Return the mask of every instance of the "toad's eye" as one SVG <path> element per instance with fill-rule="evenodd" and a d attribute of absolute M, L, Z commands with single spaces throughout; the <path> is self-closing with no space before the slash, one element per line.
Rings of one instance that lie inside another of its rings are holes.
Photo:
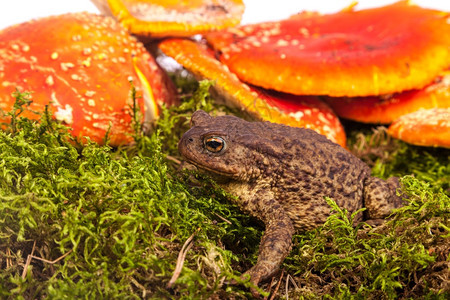
<path fill-rule="evenodd" d="M 213 153 L 218 153 L 224 150 L 226 144 L 224 139 L 220 137 L 214 136 L 208 136 L 210 137 L 205 137 L 203 141 L 205 149 Z"/>

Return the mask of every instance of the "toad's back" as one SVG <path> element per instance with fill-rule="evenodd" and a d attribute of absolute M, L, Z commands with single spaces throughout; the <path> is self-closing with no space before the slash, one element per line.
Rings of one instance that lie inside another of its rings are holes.
<path fill-rule="evenodd" d="M 303 230 L 311 229 L 323 223 L 329 214 L 329 206 L 323 197 L 329 197 L 336 201 L 339 206 L 353 212 L 363 207 L 363 194 L 365 180 L 370 177 L 370 170 L 368 166 L 345 149 L 313 131 L 306 129 L 289 127 L 282 125 L 265 122 L 254 122 L 246 124 L 247 129 L 257 136 L 261 144 L 259 151 L 266 149 L 266 162 L 271 161 L 265 166 L 259 180 L 269 181 L 272 191 L 294 222 L 296 228 Z M 248 140 L 248 136 L 243 138 L 241 142 Z M 242 128 L 236 128 L 238 131 Z"/>

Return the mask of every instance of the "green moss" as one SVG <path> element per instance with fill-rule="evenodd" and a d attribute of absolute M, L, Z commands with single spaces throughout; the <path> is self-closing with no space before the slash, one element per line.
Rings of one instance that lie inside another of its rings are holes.
<path fill-rule="evenodd" d="M 382 178 L 387 178 L 391 176 L 396 176 L 413 175 L 417 178 L 430 183 L 437 189 L 442 188 L 447 195 L 450 195 L 450 150 L 442 148 L 422 147 L 410 145 L 398 140 L 396 140 L 387 135 L 386 127 L 377 127 L 360 131 L 354 130 L 350 132 L 350 137 L 349 141 L 351 150 L 372 167 L 372 175 Z"/>
<path fill-rule="evenodd" d="M 247 285 L 228 285 L 224 283 L 233 279 L 239 281 L 239 274 L 255 264 L 258 245 L 264 228 L 260 222 L 242 213 L 210 179 L 191 171 L 179 171 L 177 144 L 179 137 L 187 129 L 190 116 L 197 108 L 222 114 L 227 108 L 214 104 L 208 92 L 211 82 L 193 84 L 196 90 L 185 90 L 186 97 L 179 107 L 163 108 L 161 117 L 150 136 L 144 135 L 139 120 L 139 111 L 134 110 L 134 145 L 116 149 L 91 143 L 82 146 L 71 138 L 66 128 L 52 120 L 50 112 L 46 110 L 38 123 L 20 117 L 28 102 L 25 94 L 17 94 L 17 105 L 9 115 L 14 121 L 0 132 L 0 298 L 12 299 L 51 298 L 164 298 L 168 299 L 251 298 Z M 321 298 L 444 298 L 449 292 L 448 282 L 449 248 L 449 152 L 445 150 L 414 147 L 394 141 L 378 133 L 367 132 L 364 136 L 353 134 L 354 151 L 373 166 L 374 174 L 381 177 L 402 176 L 403 190 L 408 196 L 408 204 L 397 212 L 387 224 L 373 228 L 364 223 L 353 228 L 351 218 L 329 199 L 329 203 L 336 212 L 321 228 L 295 236 L 293 250 L 282 266 L 296 283 L 296 290 L 289 280 L 288 297 Z M 171 289 L 166 287 L 175 269 L 178 254 L 191 234 L 195 235 L 192 248 L 188 251 L 179 277 Z M 22 279 L 22 272 L 35 243 L 34 256 L 53 261 L 66 254 L 61 260 L 52 263 L 33 258 Z M 285 288 L 280 288 L 278 296 L 285 296 Z"/>
<path fill-rule="evenodd" d="M 303 288 L 292 292 L 291 296 L 313 298 L 328 295 L 339 298 L 346 298 L 350 296 L 362 299 L 419 298 L 429 295 L 443 297 L 448 294 L 448 274 L 450 247 L 450 222 L 448 213 L 450 209 L 450 198 L 441 190 L 437 192 L 427 184 L 410 176 L 406 176 L 401 180 L 408 198 L 409 205 L 400 208 L 390 221 L 383 225 L 375 228 L 363 223 L 355 227 L 352 226 L 352 219 L 347 217 L 347 212 L 340 209 L 332 200 L 328 201 L 336 214 L 329 217 L 326 223 L 321 227 L 304 235 L 298 235 L 296 247 L 287 260 L 286 267 L 290 272 L 297 275 L 296 279 L 302 284 Z"/>

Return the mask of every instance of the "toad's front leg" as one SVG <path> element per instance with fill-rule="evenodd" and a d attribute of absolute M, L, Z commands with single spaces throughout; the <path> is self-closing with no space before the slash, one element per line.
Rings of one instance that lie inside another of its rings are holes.
<path fill-rule="evenodd" d="M 249 207 L 252 214 L 256 216 L 265 223 L 265 231 L 260 244 L 257 262 L 254 266 L 243 275 L 244 277 L 249 274 L 252 282 L 256 285 L 261 281 L 265 280 L 273 276 L 278 269 L 285 258 L 290 252 L 292 244 L 292 237 L 295 231 L 293 223 L 284 209 L 281 204 L 276 201 L 271 193 L 257 193 L 258 201 Z"/>

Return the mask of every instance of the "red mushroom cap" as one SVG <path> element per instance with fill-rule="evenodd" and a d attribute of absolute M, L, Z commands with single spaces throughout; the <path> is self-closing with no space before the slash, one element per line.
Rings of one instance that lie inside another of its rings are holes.
<path fill-rule="evenodd" d="M 242 0 L 192 0 L 188 1 L 168 0 L 92 0 L 97 7 L 104 13 L 115 17 L 130 31 L 135 34 L 155 37 L 174 36 L 188 36 L 213 30 L 217 30 L 237 25 L 240 21 L 244 10 L 244 5 Z"/>
<path fill-rule="evenodd" d="M 421 88 L 432 81 L 443 70 L 447 68 L 450 60 L 450 30 L 449 13 L 419 7 L 411 4 L 406 0 L 394 4 L 378 8 L 355 11 L 350 9 L 333 14 L 321 15 L 314 13 L 303 13 L 282 21 L 249 25 L 207 34 L 206 39 L 220 54 L 220 59 L 243 81 L 266 88 L 294 94 L 342 96 L 350 97 L 389 94 L 406 90 Z"/>
<path fill-rule="evenodd" d="M 51 102 L 52 110 L 55 118 L 70 126 L 74 136 L 87 136 L 100 144 L 103 140 L 106 132 L 110 129 L 110 139 L 112 146 L 131 141 L 131 116 L 130 79 L 134 84 L 139 95 L 138 103 L 147 121 L 153 120 L 158 114 L 157 103 L 173 104 L 176 99 L 173 86 L 151 56 L 137 40 L 129 35 L 123 27 L 111 18 L 85 13 L 77 13 L 44 18 L 9 27 L 0 32 L 0 108 L 7 112 L 15 102 L 11 94 L 16 90 L 33 92 L 31 110 L 42 111 L 45 105 Z M 34 114 L 29 113 L 27 117 L 36 118 Z"/>
<path fill-rule="evenodd" d="M 331 140 L 345 147 L 346 137 L 343 128 L 338 119 L 331 109 L 317 97 L 311 96 L 298 96 L 263 90 L 249 86 L 242 82 L 213 56 L 212 52 L 200 44 L 189 40 L 177 39 L 169 39 L 161 42 L 158 47 L 167 55 L 172 57 L 197 77 L 217 81 L 214 87 L 217 92 L 229 105 L 238 107 L 247 112 L 257 119 L 280 123 L 292 126 L 310 128 L 326 136 Z"/>
<path fill-rule="evenodd" d="M 450 108 L 434 108 L 432 109 L 422 109 L 412 113 L 403 116 L 392 123 L 387 132 L 394 137 L 404 141 L 415 145 L 441 147 L 450 148 Z"/>
<path fill-rule="evenodd" d="M 412 90 L 399 93 L 382 96 L 357 97 L 351 98 L 335 98 L 329 97 L 325 98 L 326 102 L 331 106 L 339 117 L 366 123 L 378 123 L 389 124 L 403 115 L 422 109 L 427 109 L 436 107 L 445 108 L 450 107 L 450 71 L 446 70 L 432 83 L 420 90 Z"/>

